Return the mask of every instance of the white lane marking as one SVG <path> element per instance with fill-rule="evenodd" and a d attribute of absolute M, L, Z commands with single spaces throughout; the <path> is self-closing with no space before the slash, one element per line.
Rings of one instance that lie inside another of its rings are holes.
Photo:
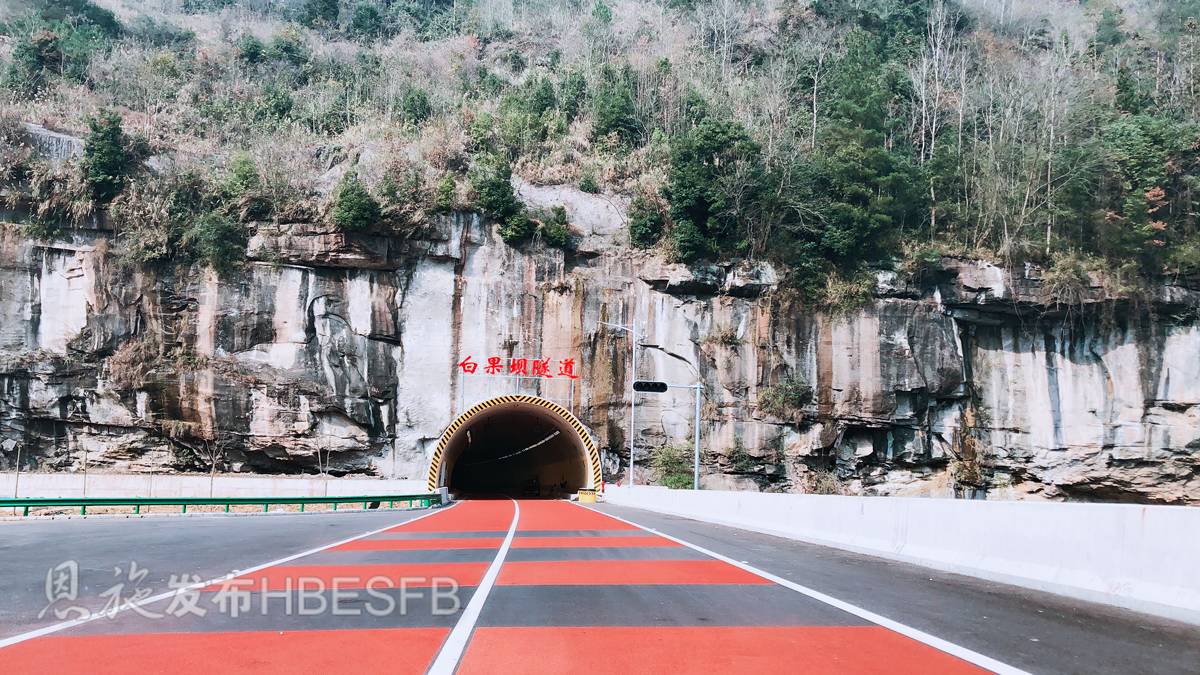
<path fill-rule="evenodd" d="M 456 669 L 474 629 L 484 604 L 494 584 L 514 537 L 520 514 L 519 503 L 513 499 L 514 515 L 506 536 L 496 556 L 486 572 L 456 624 L 444 643 L 435 660 L 427 671 L 428 675 L 452 675 Z"/>
<path fill-rule="evenodd" d="M 716 559 L 730 564 L 792 590 L 932 647 L 1000 675 L 1032 675 L 1028 672 L 907 625 L 778 576 L 663 532 L 605 512 L 576 504 L 582 508 L 610 517 L 663 537 Z"/>
<path fill-rule="evenodd" d="M 191 584 L 181 588 L 153 595 L 137 602 L 128 602 L 111 612 L 93 613 L 87 616 L 58 623 L 0 640 L 0 649 L 35 638 L 58 632 L 136 607 L 140 607 L 184 593 L 215 584 L 323 551 L 336 546 L 367 537 L 443 512 L 456 504 L 452 504 L 448 507 L 432 510 L 428 513 L 397 523 L 393 523 L 384 527 L 285 557 L 242 570 L 235 570 L 223 576 Z"/>

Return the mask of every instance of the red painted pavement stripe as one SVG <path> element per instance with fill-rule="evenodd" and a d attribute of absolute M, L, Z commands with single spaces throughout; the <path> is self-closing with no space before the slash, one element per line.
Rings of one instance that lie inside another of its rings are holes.
<path fill-rule="evenodd" d="M 363 551 L 386 550 L 432 550 L 455 549 L 498 549 L 502 542 L 503 538 L 432 538 L 428 539 L 363 539 L 350 542 L 328 549 L 332 551 Z"/>
<path fill-rule="evenodd" d="M 168 672 L 172 675 L 209 675 L 213 673 L 272 673 L 305 674 L 424 673 L 449 630 L 445 628 L 403 628 L 395 629 L 197 633 L 167 633 L 122 635 L 46 636 L 0 650 L 0 672 L 26 675 L 74 673 L 97 675 Z"/>
<path fill-rule="evenodd" d="M 514 505 L 510 500 L 497 501 L 466 501 L 442 513 L 409 523 L 402 524 L 387 531 L 429 532 L 507 531 L 511 523 Z"/>
<path fill-rule="evenodd" d="M 437 563 L 365 564 L 361 565 L 313 565 L 275 566 L 203 588 L 202 591 L 218 591 L 225 587 L 235 590 L 254 592 L 264 590 L 284 590 L 288 588 L 299 589 L 302 581 L 307 589 L 317 588 L 321 583 L 326 588 L 333 588 L 334 579 L 338 579 L 338 589 L 364 588 L 371 579 L 385 576 L 391 583 L 391 587 L 397 587 L 402 579 L 408 587 L 430 586 L 434 578 L 455 580 L 460 586 L 472 586 L 477 585 L 487 567 L 487 563 L 463 562 L 445 562 Z M 381 580 L 371 585 L 381 589 L 388 588 L 389 584 Z"/>
<path fill-rule="evenodd" d="M 580 672 L 605 674 L 702 672 L 717 673 L 779 673 L 881 675 L 914 674 L 933 675 L 986 672 L 956 658 L 880 627 L 537 627 L 531 628 L 477 627 L 457 674 L 520 673 L 524 674 Z"/>
<path fill-rule="evenodd" d="M 653 561 L 631 560 L 590 560 L 586 561 L 514 561 L 505 563 L 497 581 L 497 585 L 611 585 L 634 584 L 771 584 L 768 580 L 725 563 L 713 560 L 675 560 Z"/>
<path fill-rule="evenodd" d="M 611 537 L 595 536 L 582 536 L 580 537 L 527 537 L 514 539 L 512 548 L 553 548 L 612 547 L 679 547 L 680 544 L 661 537 L 633 536 L 615 536 Z"/>
<path fill-rule="evenodd" d="M 568 502 L 558 501 L 521 501 L 521 517 L 518 526 L 518 531 L 559 530 L 638 530 L 636 527 L 598 512 L 582 509 Z"/>

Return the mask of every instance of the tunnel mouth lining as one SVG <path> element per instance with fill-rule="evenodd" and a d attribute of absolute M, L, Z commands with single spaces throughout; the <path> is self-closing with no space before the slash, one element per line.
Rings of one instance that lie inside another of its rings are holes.
<path fill-rule="evenodd" d="M 450 453 L 469 430 L 473 421 L 511 412 L 521 412 L 539 417 L 547 421 L 565 435 L 579 451 L 583 474 L 581 489 L 596 489 L 601 481 L 601 470 L 598 452 L 590 435 L 580 421 L 569 410 L 556 403 L 536 396 L 511 395 L 497 397 L 480 402 L 453 420 L 440 437 L 431 460 L 426 486 L 432 493 L 443 487 L 450 488 L 456 463 L 463 452 Z"/>

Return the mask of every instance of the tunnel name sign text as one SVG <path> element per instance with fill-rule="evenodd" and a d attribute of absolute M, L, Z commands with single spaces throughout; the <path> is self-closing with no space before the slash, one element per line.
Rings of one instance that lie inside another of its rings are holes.
<path fill-rule="evenodd" d="M 497 356 L 487 357 L 482 367 L 482 373 L 488 375 L 506 375 L 550 378 L 563 377 L 576 380 L 579 376 L 576 370 L 576 361 L 571 358 L 559 359 L 553 367 L 551 357 L 539 358 L 504 358 Z M 457 364 L 463 373 L 470 375 L 479 373 L 481 364 L 469 355 Z"/>

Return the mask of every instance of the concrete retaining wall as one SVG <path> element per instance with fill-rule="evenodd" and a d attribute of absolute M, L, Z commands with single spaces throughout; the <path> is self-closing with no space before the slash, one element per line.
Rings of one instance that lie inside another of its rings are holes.
<path fill-rule="evenodd" d="M 1200 508 L 1111 504 L 827 496 L 718 491 L 669 490 L 655 487 L 607 488 L 606 501 L 824 545 L 1127 608 L 1200 624 Z"/>
<path fill-rule="evenodd" d="M 0 473 L 0 498 L 131 497 L 210 497 L 210 477 L 202 475 L 164 475 L 53 473 L 21 473 L 18 484 L 15 473 Z M 424 494 L 428 492 L 424 480 L 400 480 L 274 476 L 244 476 L 218 475 L 212 480 L 211 495 L 222 497 L 359 496 L 390 494 Z"/>

